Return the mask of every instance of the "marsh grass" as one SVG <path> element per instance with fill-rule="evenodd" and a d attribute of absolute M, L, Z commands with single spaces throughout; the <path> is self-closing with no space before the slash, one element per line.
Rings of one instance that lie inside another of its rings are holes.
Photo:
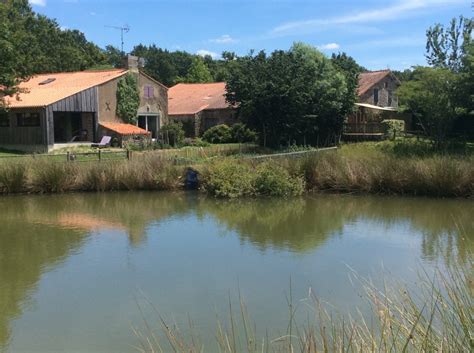
<path fill-rule="evenodd" d="M 189 334 L 184 334 L 177 325 L 169 325 L 149 300 L 148 305 L 159 318 L 159 329 L 144 319 L 143 330 L 133 328 L 138 340 L 137 351 L 144 352 L 203 352 L 214 351 L 228 353 L 246 352 L 250 353 L 265 352 L 308 352 L 312 353 L 325 352 L 398 352 L 441 352 L 464 353 L 472 352 L 474 348 L 472 293 L 472 271 L 454 264 L 447 272 L 438 271 L 433 275 L 422 273 L 416 289 L 412 291 L 402 286 L 390 286 L 385 283 L 382 288 L 376 286 L 369 280 L 362 278 L 352 271 L 352 280 L 356 280 L 363 286 L 363 296 L 368 301 L 370 309 L 367 314 L 359 313 L 356 317 L 335 311 L 311 293 L 305 301 L 308 319 L 303 323 L 297 322 L 295 312 L 300 309 L 294 305 L 291 290 L 287 299 L 288 323 L 283 334 L 276 335 L 266 330 L 258 331 L 240 294 L 238 308 L 234 308 L 229 297 L 229 312 L 227 321 L 217 320 L 214 347 L 204 347 L 195 331 L 194 323 L 189 319 Z M 145 309 L 140 307 L 143 316 Z"/>
<path fill-rule="evenodd" d="M 240 155 L 224 156 L 235 150 L 235 146 L 215 147 L 212 155 L 207 155 L 208 150 L 192 149 L 184 160 L 174 158 L 172 150 L 161 153 L 141 153 L 134 156 L 131 161 L 106 159 L 99 162 L 67 162 L 44 158 L 28 158 L 14 159 L 0 163 L 0 193 L 15 193 L 19 192 L 48 193 L 75 191 L 153 190 L 175 190 L 183 187 L 185 167 L 195 167 L 200 173 L 199 179 L 202 190 L 217 197 L 232 198 L 255 196 L 297 196 L 306 191 L 325 191 L 336 192 L 433 196 L 438 197 L 474 197 L 474 154 L 437 154 L 421 157 L 395 153 L 395 143 L 373 144 L 362 143 L 344 146 L 336 151 L 315 152 L 304 158 L 275 158 L 268 160 L 245 158 Z"/>

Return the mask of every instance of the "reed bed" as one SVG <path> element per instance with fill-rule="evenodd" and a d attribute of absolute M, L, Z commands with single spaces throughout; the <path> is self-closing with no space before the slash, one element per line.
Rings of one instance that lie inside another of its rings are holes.
<path fill-rule="evenodd" d="M 239 295 L 239 308 L 233 308 L 230 299 L 228 320 L 216 322 L 215 343 L 207 347 L 202 344 L 196 331 L 193 322 L 189 319 L 189 334 L 183 334 L 177 325 L 171 325 L 162 317 L 156 307 L 148 300 L 149 308 L 158 316 L 159 328 L 144 319 L 143 329 L 133 328 L 138 340 L 136 351 L 149 353 L 173 351 L 190 353 L 209 352 L 235 353 L 239 352 L 256 353 L 260 352 L 289 353 L 369 352 L 374 353 L 402 352 L 411 353 L 432 352 L 467 353 L 474 351 L 474 328 L 472 300 L 473 289 L 472 270 L 453 265 L 447 272 L 437 271 L 434 276 L 422 273 L 416 289 L 412 290 L 399 286 L 377 288 L 369 281 L 352 272 L 352 279 L 358 280 L 364 290 L 364 296 L 370 307 L 366 314 L 361 313 L 356 317 L 329 309 L 322 301 L 312 294 L 307 299 L 307 320 L 302 324 L 295 319 L 297 309 L 290 294 L 288 301 L 288 315 L 288 322 L 283 334 L 274 335 L 266 330 L 258 330 L 251 318 L 244 301 Z M 143 314 L 145 309 L 139 307 Z"/>
<path fill-rule="evenodd" d="M 304 192 L 321 191 L 334 192 L 433 196 L 438 197 L 474 197 L 474 155 L 401 155 L 365 146 L 344 146 L 341 150 L 310 153 L 309 157 L 297 158 L 286 158 L 282 157 L 262 160 L 225 155 L 236 149 L 215 149 L 213 155 L 203 156 L 204 150 L 186 157 L 172 157 L 173 152 L 137 154 L 132 160 L 104 160 L 100 162 L 60 162 L 54 159 L 36 158 L 13 159 L 0 164 L 0 193 L 51 193 L 77 191 L 150 190 L 176 190 L 184 187 L 184 174 L 188 166 L 198 170 L 201 190 L 217 197 L 232 198 L 254 196 L 281 196 L 286 197 L 300 195 Z"/>

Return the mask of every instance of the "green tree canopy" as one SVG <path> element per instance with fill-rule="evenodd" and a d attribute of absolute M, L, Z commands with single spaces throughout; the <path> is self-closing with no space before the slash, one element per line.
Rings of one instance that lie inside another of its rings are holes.
<path fill-rule="evenodd" d="M 106 56 L 100 48 L 87 40 L 82 32 L 75 30 L 62 30 L 56 21 L 35 13 L 32 9 L 27 0 L 1 0 L 0 5 L 0 94 L 14 94 L 20 81 L 34 74 L 48 72 L 74 71 L 83 70 L 97 65 L 106 63 Z"/>
<path fill-rule="evenodd" d="M 456 74 L 446 68 L 417 67 L 413 73 L 413 79 L 403 83 L 398 92 L 402 109 L 412 112 L 419 121 L 423 129 L 434 141 L 437 147 L 441 147 L 452 127 L 457 115 L 457 111 L 455 102 L 457 83 L 457 78 Z"/>
<path fill-rule="evenodd" d="M 448 28 L 440 24 L 430 27 L 427 31 L 426 57 L 429 65 L 436 67 L 447 68 L 457 72 L 461 69 L 463 62 L 463 58 L 467 51 L 469 45 L 472 41 L 472 34 L 474 27 L 474 20 L 460 16 L 458 20 L 455 18 L 452 19 Z"/>
<path fill-rule="evenodd" d="M 229 69 L 229 79 L 227 83 L 228 101 L 234 104 L 238 104 L 241 117 L 246 120 L 247 124 L 258 132 L 262 145 L 276 147 L 293 143 L 318 145 L 325 144 L 338 139 L 341 132 L 344 118 L 348 112 L 347 100 L 353 99 L 354 90 L 349 89 L 345 75 L 335 68 L 331 61 L 313 47 L 297 42 L 289 51 L 275 51 L 268 57 L 265 52 L 253 53 L 233 61 Z"/>
<path fill-rule="evenodd" d="M 182 79 L 180 81 L 188 83 L 204 83 L 213 82 L 213 78 L 208 67 L 205 63 L 203 59 L 199 57 L 194 57 L 191 65 L 186 76 Z"/>

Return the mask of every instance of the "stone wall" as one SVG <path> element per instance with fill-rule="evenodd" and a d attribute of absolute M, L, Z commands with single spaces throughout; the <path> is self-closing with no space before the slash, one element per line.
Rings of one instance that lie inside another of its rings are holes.
<path fill-rule="evenodd" d="M 385 107 L 393 107 L 398 108 L 398 98 L 396 95 L 396 90 L 398 87 L 398 82 L 391 76 L 389 75 L 372 87 L 363 95 L 359 99 L 359 103 L 365 103 L 378 106 Z M 374 99 L 374 89 L 378 89 L 378 95 L 379 99 L 377 104 L 375 104 Z M 389 97 L 391 93 L 392 99 L 389 103 Z"/>

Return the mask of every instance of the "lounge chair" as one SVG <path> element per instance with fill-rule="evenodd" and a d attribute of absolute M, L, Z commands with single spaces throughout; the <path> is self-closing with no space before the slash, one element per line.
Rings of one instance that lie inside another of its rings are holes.
<path fill-rule="evenodd" d="M 91 144 L 92 149 L 93 148 L 102 148 L 109 147 L 111 142 L 111 136 L 103 136 L 100 142 L 101 143 L 97 143 Z"/>

